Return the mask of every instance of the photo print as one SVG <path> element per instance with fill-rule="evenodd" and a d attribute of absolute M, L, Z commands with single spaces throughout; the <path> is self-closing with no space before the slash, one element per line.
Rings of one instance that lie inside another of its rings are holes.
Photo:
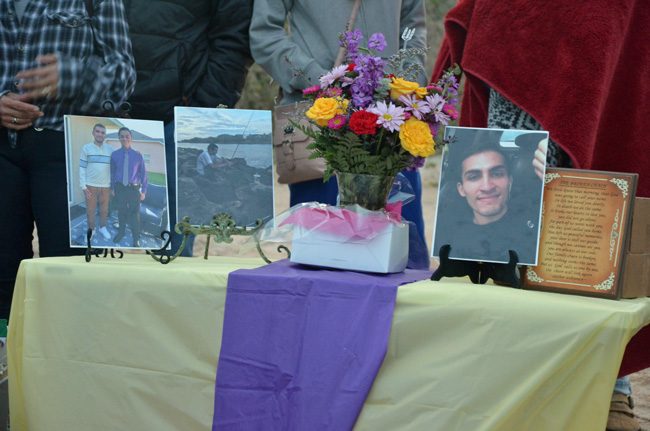
<path fill-rule="evenodd" d="M 66 161 L 67 167 L 70 247 L 87 247 L 87 229 L 92 229 L 91 245 L 98 248 L 159 249 L 164 245 L 160 232 L 169 229 L 169 210 L 167 194 L 167 177 L 165 161 L 165 147 L 163 123 L 156 121 L 85 116 L 65 116 Z"/>
<path fill-rule="evenodd" d="M 177 210 L 178 220 L 188 216 L 192 225 L 209 224 L 215 214 L 230 213 L 238 226 L 253 226 L 257 220 L 267 221 L 273 217 L 274 207 L 272 155 L 272 123 L 270 111 L 207 108 L 175 107 L 175 124 L 177 183 Z"/>
<path fill-rule="evenodd" d="M 445 131 L 445 146 L 443 154 L 433 238 L 432 256 L 437 257 L 442 246 L 448 243 L 451 247 L 449 257 L 453 259 L 505 263 L 509 262 L 509 250 L 516 251 L 519 264 L 537 265 L 542 202 L 544 170 L 548 133 L 544 131 L 489 129 L 456 127 L 447 127 Z M 532 164 L 537 156 L 537 168 Z"/>

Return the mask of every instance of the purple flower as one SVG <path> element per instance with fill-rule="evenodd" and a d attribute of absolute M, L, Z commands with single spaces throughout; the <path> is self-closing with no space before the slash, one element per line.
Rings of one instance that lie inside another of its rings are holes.
<path fill-rule="evenodd" d="M 340 45 L 346 47 L 347 51 L 348 58 L 355 58 L 358 52 L 359 44 L 363 37 L 361 30 L 356 29 L 344 33 L 340 41 Z"/>
<path fill-rule="evenodd" d="M 425 101 L 420 99 L 413 95 L 402 95 L 399 99 L 405 106 L 406 111 L 412 113 L 417 119 L 422 120 L 424 114 L 431 112 L 431 108 L 429 104 Z"/>
<path fill-rule="evenodd" d="M 383 78 L 384 72 L 385 61 L 379 57 L 364 55 L 360 54 L 357 58 L 355 70 L 358 75 L 351 85 L 352 103 L 359 108 L 366 108 L 372 102 L 375 91 L 380 85 Z"/>
<path fill-rule="evenodd" d="M 368 48 L 374 50 L 378 52 L 381 52 L 386 48 L 387 44 L 383 34 L 381 33 L 374 33 L 374 34 L 370 36 L 368 43 Z"/>

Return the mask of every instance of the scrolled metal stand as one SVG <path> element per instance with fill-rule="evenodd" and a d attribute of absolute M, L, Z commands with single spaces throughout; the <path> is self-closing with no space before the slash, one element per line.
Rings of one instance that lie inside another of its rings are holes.
<path fill-rule="evenodd" d="M 91 245 L 92 229 L 87 229 L 86 235 L 87 243 L 87 247 L 85 253 L 85 261 L 90 262 L 93 254 L 96 258 L 102 257 L 106 258 L 110 253 L 110 257 L 113 258 L 122 259 L 124 254 L 121 250 L 117 250 L 112 248 L 109 249 L 105 248 L 93 249 Z"/>
<path fill-rule="evenodd" d="M 219 213 L 214 216 L 210 224 L 206 225 L 191 225 L 189 217 L 185 217 L 175 225 L 175 231 L 183 236 L 181 244 L 175 254 L 171 255 L 167 249 L 171 239 L 171 233 L 165 230 L 161 235 L 165 243 L 161 249 L 146 252 L 155 260 L 163 264 L 167 264 L 173 261 L 181 254 L 185 247 L 190 234 L 197 235 L 207 235 L 207 239 L 204 254 L 204 260 L 208 257 L 211 236 L 216 243 L 233 243 L 233 236 L 253 236 L 256 242 L 256 247 L 259 254 L 266 263 L 272 263 L 262 251 L 259 239 L 255 234 L 261 229 L 264 224 L 263 220 L 257 220 L 255 225 L 251 227 L 246 227 L 238 226 L 232 216 L 226 213 Z M 288 248 L 284 246 L 278 246 L 277 250 L 280 253 L 285 252 L 290 258 L 290 252 Z"/>

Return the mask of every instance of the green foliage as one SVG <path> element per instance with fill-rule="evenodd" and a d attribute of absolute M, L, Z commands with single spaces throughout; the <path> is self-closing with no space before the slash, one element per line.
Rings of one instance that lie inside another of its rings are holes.
<path fill-rule="evenodd" d="M 327 129 L 315 130 L 310 127 L 291 121 L 294 127 L 300 130 L 314 140 L 307 148 L 313 151 L 311 158 L 322 158 L 326 160 L 325 180 L 329 179 L 336 172 L 344 172 L 360 174 L 368 174 L 384 176 L 393 176 L 409 165 L 412 158 L 392 136 L 387 136 L 382 139 L 380 144 L 362 139 L 357 135 L 351 132 L 340 134 Z"/>

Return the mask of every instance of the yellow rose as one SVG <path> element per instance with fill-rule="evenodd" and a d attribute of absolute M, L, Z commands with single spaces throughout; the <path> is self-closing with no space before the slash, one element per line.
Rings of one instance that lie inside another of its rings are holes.
<path fill-rule="evenodd" d="M 408 81 L 398 77 L 394 77 L 389 85 L 390 89 L 390 96 L 393 100 L 397 100 L 400 96 L 405 95 L 411 94 L 415 92 L 420 88 L 419 84 L 414 82 Z"/>
<path fill-rule="evenodd" d="M 427 88 L 423 87 L 420 87 L 415 90 L 416 95 L 420 98 L 424 98 L 428 93 L 428 92 Z"/>
<path fill-rule="evenodd" d="M 343 100 L 324 97 L 316 99 L 313 105 L 306 111 L 305 115 L 321 127 L 325 127 L 330 119 L 332 119 L 335 115 L 344 113 L 347 108 L 347 100 L 343 104 Z"/>
<path fill-rule="evenodd" d="M 428 124 L 413 117 L 412 117 L 401 125 L 399 135 L 402 147 L 413 156 L 426 157 L 432 155 L 434 152 L 434 140 L 429 127 Z"/>

